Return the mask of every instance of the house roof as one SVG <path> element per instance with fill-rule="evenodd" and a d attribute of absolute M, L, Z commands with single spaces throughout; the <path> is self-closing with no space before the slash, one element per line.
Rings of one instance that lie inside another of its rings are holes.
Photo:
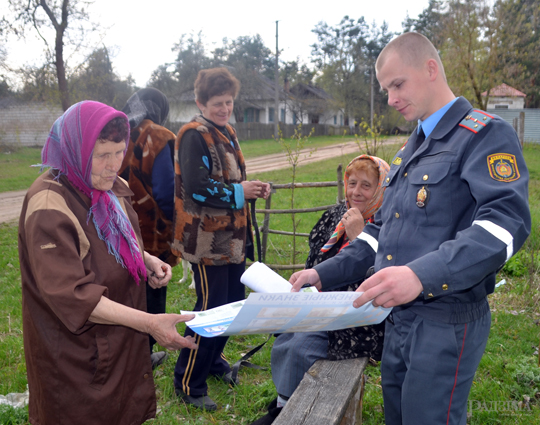
<path fill-rule="evenodd" d="M 264 104 L 260 104 L 263 102 L 275 99 L 275 82 L 263 75 L 258 73 L 254 73 L 255 80 L 251 81 L 252 84 L 242 88 L 241 89 L 236 100 L 237 103 L 242 103 L 247 106 L 257 109 L 264 109 Z M 193 89 L 180 95 L 173 95 L 168 98 L 184 103 L 195 103 L 195 95 Z M 279 88 L 279 95 L 280 101 L 288 100 L 289 96 L 280 85 Z"/>
<path fill-rule="evenodd" d="M 503 83 L 500 85 L 495 87 L 490 90 L 490 96 L 505 97 L 526 97 L 526 94 L 512 87 Z M 487 96 L 487 91 L 482 93 L 482 96 Z"/>
<path fill-rule="evenodd" d="M 291 88 L 291 92 L 297 96 L 303 98 L 316 98 L 324 100 L 331 100 L 332 96 L 323 89 L 312 85 L 302 83 L 298 83 Z"/>

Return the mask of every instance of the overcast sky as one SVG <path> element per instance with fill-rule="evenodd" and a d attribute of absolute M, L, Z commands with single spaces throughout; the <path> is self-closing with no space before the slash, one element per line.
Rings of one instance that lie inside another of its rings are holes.
<path fill-rule="evenodd" d="M 164 0 L 96 0 L 90 10 L 91 19 L 99 21 L 104 28 L 108 28 L 101 41 L 96 41 L 96 47 L 105 45 L 111 49 L 114 71 L 123 78 L 131 74 L 139 87 L 144 87 L 155 69 L 160 65 L 174 61 L 176 55 L 170 50 L 182 34 L 197 33 L 201 30 L 209 51 L 222 44 L 221 40 L 225 37 L 232 39 L 243 36 L 260 34 L 268 48 L 275 52 L 276 19 L 279 21 L 279 46 L 284 60 L 294 60 L 298 57 L 304 63 L 309 63 L 310 47 L 316 40 L 315 34 L 311 31 L 321 20 L 335 27 L 345 15 L 355 19 L 363 16 L 370 26 L 374 21 L 379 27 L 385 20 L 389 25 L 390 31 L 402 32 L 401 24 L 407 15 L 415 18 L 428 6 L 428 0 L 379 0 L 350 0 L 322 1 L 282 0 L 258 1 L 236 0 L 227 2 L 211 0 L 202 1 Z M 42 64 L 42 42 L 34 34 L 24 43 L 8 43 L 8 63 L 14 67 L 27 63 Z M 3 1 L 0 9 L 4 15 L 7 1 Z"/>

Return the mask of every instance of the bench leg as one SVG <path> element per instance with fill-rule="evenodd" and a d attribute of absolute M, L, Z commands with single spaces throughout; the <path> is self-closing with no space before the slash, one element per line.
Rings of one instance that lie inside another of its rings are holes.
<path fill-rule="evenodd" d="M 362 425 L 362 402 L 364 394 L 366 378 L 364 373 L 361 379 L 361 383 L 353 398 L 351 400 L 347 408 L 347 410 L 343 418 L 340 423 L 340 425 Z"/>

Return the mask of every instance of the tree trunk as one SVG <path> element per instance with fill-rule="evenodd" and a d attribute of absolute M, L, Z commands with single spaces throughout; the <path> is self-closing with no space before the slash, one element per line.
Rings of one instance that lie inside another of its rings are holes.
<path fill-rule="evenodd" d="M 63 110 L 66 111 L 71 105 L 66 76 L 64 59 L 63 58 L 63 37 L 68 24 L 68 20 L 69 12 L 68 8 L 70 0 L 62 0 L 61 15 L 61 22 L 59 23 L 49 6 L 46 0 L 40 0 L 40 5 L 48 16 L 56 32 L 55 43 L 55 64 L 57 73 L 58 85 Z"/>
<path fill-rule="evenodd" d="M 68 89 L 68 85 L 66 77 L 65 69 L 65 65 L 63 57 L 63 29 L 57 30 L 56 43 L 55 49 L 56 57 L 56 68 L 57 74 L 58 84 L 61 100 L 63 110 L 65 111 L 71 106 L 70 97 Z"/>

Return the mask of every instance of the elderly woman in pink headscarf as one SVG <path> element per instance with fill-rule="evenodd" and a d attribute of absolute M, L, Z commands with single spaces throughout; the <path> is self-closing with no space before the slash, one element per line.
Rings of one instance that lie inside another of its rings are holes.
<path fill-rule="evenodd" d="M 156 415 L 156 404 L 151 362 L 147 352 L 149 334 L 167 349 L 196 348 L 191 338 L 184 338 L 176 331 L 176 324 L 194 317 L 173 314 L 151 315 L 146 313 L 145 278 L 154 288 L 166 285 L 172 276 L 169 265 L 144 251 L 137 218 L 130 201 L 131 191 L 124 181 L 117 177 L 129 136 L 129 124 L 125 114 L 99 102 L 85 101 L 73 105 L 53 125 L 42 152 L 42 165 L 52 167 L 36 179 L 26 195 L 19 223 L 19 251 L 22 285 L 23 333 L 29 392 L 29 422 L 35 424 L 141 424 Z"/>

